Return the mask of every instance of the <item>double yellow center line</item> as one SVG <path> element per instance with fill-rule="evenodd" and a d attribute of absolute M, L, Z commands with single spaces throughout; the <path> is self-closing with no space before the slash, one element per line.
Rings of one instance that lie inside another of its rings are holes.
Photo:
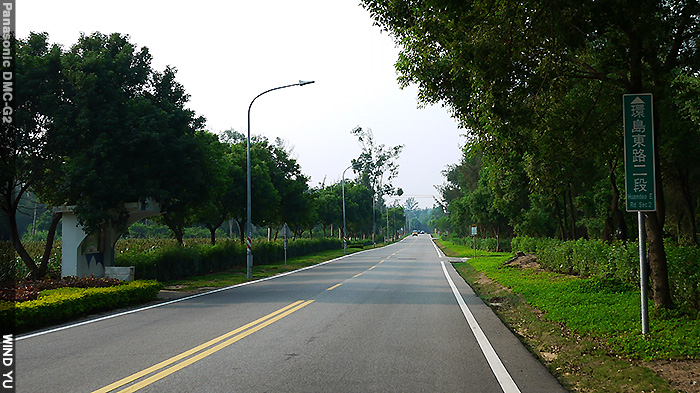
<path fill-rule="evenodd" d="M 314 299 L 305 301 L 300 300 L 282 308 L 259 319 L 234 330 L 148 368 L 95 391 L 92 393 L 104 393 L 112 391 L 147 376 L 152 375 L 129 386 L 118 392 L 134 392 L 173 373 L 186 367 L 258 331 L 312 303 Z"/>
<path fill-rule="evenodd" d="M 120 380 L 93 392 L 94 393 L 106 393 L 124 387 L 119 393 L 134 392 L 209 356 L 214 353 L 233 344 L 238 341 L 258 331 L 312 303 L 315 300 L 300 300 L 282 308 L 259 319 L 211 340 L 205 343 Z M 372 270 L 387 259 L 383 259 L 376 265 L 372 266 L 367 270 Z M 343 285 L 339 283 L 327 289 L 329 291 Z M 354 278 L 363 274 L 359 273 Z"/>

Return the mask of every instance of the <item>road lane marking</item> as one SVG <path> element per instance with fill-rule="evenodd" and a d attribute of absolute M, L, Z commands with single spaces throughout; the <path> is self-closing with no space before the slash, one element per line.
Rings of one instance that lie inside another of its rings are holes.
<path fill-rule="evenodd" d="M 327 289 L 327 291 L 330 291 L 342 285 L 342 283 L 338 283 L 340 284 L 337 284 Z"/>
<path fill-rule="evenodd" d="M 368 269 L 368 270 L 372 270 L 378 266 L 376 265 L 373 266 Z"/>
<path fill-rule="evenodd" d="M 431 242 L 437 253 L 439 259 L 440 258 L 446 257 L 446 256 L 439 248 L 436 244 L 434 240 L 431 237 Z"/>
<path fill-rule="evenodd" d="M 157 364 L 148 368 L 93 392 L 94 393 L 106 393 L 137 380 L 149 374 L 165 368 L 170 365 L 188 357 L 209 347 L 210 348 L 182 362 L 131 386 L 119 392 L 134 392 L 183 368 L 212 354 L 283 318 L 313 302 L 315 300 L 302 301 L 300 300 L 293 303 L 254 321 L 196 347 Z M 224 340 L 225 341 L 213 347 L 211 346 Z M 225 340 L 233 335 L 235 337 Z"/>
<path fill-rule="evenodd" d="M 462 297 L 453 281 L 450 277 L 445 265 L 444 261 L 441 261 L 442 268 L 446 278 L 461 309 L 487 361 L 502 389 L 504 393 L 520 393 L 520 391 L 495 351 Z"/>
<path fill-rule="evenodd" d="M 355 275 L 352 277 L 355 278 L 360 276 L 364 273 L 359 273 Z"/>

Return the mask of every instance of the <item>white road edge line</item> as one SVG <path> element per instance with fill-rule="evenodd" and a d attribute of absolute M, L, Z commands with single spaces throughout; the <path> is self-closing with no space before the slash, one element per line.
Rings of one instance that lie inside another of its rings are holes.
<path fill-rule="evenodd" d="M 447 256 L 437 247 L 437 246 L 434 240 L 431 235 L 431 242 L 435 249 L 437 253 L 439 258 L 442 258 Z"/>
<path fill-rule="evenodd" d="M 488 363 L 500 385 L 504 393 L 520 393 L 520 391 L 500 359 L 491 345 L 488 339 L 482 330 L 462 297 L 453 281 L 450 277 L 446 267 L 444 261 L 440 261 L 444 274 L 463 313 Z"/>
<path fill-rule="evenodd" d="M 217 289 L 173 300 L 144 307 L 126 311 L 80 322 L 51 329 L 14 337 L 16 341 L 31 338 L 68 329 L 114 318 L 119 317 L 138 312 L 164 306 L 183 301 L 223 291 L 261 282 L 278 278 L 313 268 L 343 259 L 347 257 L 371 251 L 376 249 L 369 249 L 350 254 L 344 255 L 334 259 L 288 272 L 282 273 L 277 275 L 243 283 Z"/>

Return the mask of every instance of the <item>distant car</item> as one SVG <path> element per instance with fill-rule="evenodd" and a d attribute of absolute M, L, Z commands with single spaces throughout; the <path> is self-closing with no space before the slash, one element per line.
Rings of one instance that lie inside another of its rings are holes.
<path fill-rule="evenodd" d="M 418 236 L 418 232 L 417 230 L 413 230 L 412 235 L 413 236 Z"/>

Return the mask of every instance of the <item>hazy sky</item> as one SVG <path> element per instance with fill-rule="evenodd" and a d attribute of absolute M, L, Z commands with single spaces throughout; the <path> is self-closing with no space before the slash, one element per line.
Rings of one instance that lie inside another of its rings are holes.
<path fill-rule="evenodd" d="M 207 119 L 207 129 L 217 133 L 230 128 L 246 133 L 248 106 L 254 97 L 268 89 L 305 80 L 315 80 L 314 84 L 271 92 L 257 99 L 251 110 L 251 132 L 273 139 L 284 138 L 314 187 L 325 180 L 327 184 L 340 180 L 342 172 L 361 151 L 360 145 L 350 132 L 356 126 L 373 129 L 376 142 L 390 146 L 405 144 L 399 163 L 399 176 L 393 182 L 409 196 L 415 196 L 421 207 L 431 207 L 434 201 L 428 196 L 437 194 L 434 185 L 445 182 L 441 173 L 448 164 L 459 162 L 464 132 L 441 106 L 417 109 L 415 86 L 400 90 L 393 65 L 398 52 L 389 36 L 373 25 L 371 17 L 355 0 L 307 0 L 161 1 L 117 2 L 87 1 L 23 0 L 17 4 L 17 31 L 22 39 L 31 32 L 48 32 L 50 41 L 68 47 L 76 42 L 81 32 L 88 34 L 95 32 L 128 34 L 133 45 L 149 47 L 155 69 L 161 70 L 170 64 L 178 69 L 177 78 L 191 96 L 189 107 Z M 345 176 L 353 177 L 349 169 Z"/>

